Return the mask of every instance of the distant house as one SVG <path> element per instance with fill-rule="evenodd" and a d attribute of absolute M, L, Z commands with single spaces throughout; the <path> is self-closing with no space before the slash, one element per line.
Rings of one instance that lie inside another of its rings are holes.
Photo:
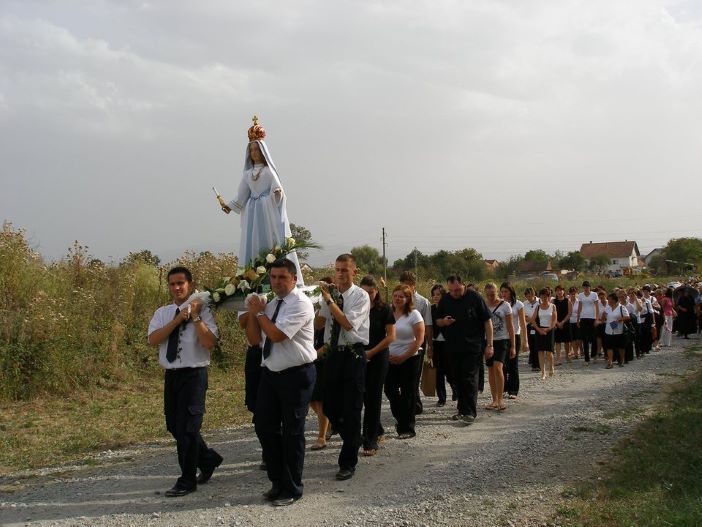
<path fill-rule="evenodd" d="M 654 258 L 663 254 L 663 248 L 656 248 L 651 251 L 644 257 L 643 258 L 647 266 L 650 266 L 653 259 Z"/>
<path fill-rule="evenodd" d="M 636 270 L 640 268 L 639 262 L 640 252 L 636 242 L 625 240 L 626 241 L 592 243 L 582 244 L 580 251 L 581 255 L 586 259 L 589 264 L 592 259 L 598 256 L 604 255 L 609 258 L 609 262 L 604 269 L 607 272 L 613 272 L 617 271 L 622 272 L 626 269 Z"/>
<path fill-rule="evenodd" d="M 493 259 L 485 259 L 484 262 L 486 272 L 490 273 L 496 271 L 500 264 L 499 260 Z"/>
<path fill-rule="evenodd" d="M 517 267 L 517 276 L 520 278 L 524 278 L 538 276 L 546 272 L 553 272 L 553 269 L 551 259 L 543 261 L 538 261 L 526 260 L 519 263 Z"/>

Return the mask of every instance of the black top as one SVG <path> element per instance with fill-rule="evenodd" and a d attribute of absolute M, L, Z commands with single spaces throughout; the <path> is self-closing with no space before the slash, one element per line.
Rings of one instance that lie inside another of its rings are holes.
<path fill-rule="evenodd" d="M 557 315 L 557 321 L 560 322 L 567 316 L 568 312 L 568 304 L 569 300 L 567 296 L 560 300 L 556 297 L 553 302 L 556 307 Z"/>
<path fill-rule="evenodd" d="M 436 318 L 443 318 L 448 315 L 454 318 L 455 322 L 449 326 L 442 327 L 442 332 L 449 348 L 454 347 L 461 348 L 466 341 L 475 342 L 482 342 L 485 337 L 484 323 L 491 318 L 491 314 L 481 296 L 472 289 L 467 289 L 464 295 L 456 299 L 449 294 L 445 294 L 440 301 L 436 313 Z"/>
<path fill-rule="evenodd" d="M 374 347 L 386 337 L 386 325 L 395 324 L 395 319 L 392 310 L 389 305 L 385 304 L 378 307 L 371 307 L 369 314 L 370 327 L 369 330 L 369 343 L 365 349 L 370 349 Z"/>
<path fill-rule="evenodd" d="M 322 328 L 314 331 L 314 344 L 313 344 L 315 349 L 318 350 L 324 346 L 324 337 L 325 329 L 324 327 Z"/>
<path fill-rule="evenodd" d="M 443 328 L 439 327 L 436 323 L 437 315 L 438 304 L 432 304 L 431 306 L 432 324 L 433 322 L 432 329 L 432 339 L 436 341 L 438 337 L 443 334 Z"/>

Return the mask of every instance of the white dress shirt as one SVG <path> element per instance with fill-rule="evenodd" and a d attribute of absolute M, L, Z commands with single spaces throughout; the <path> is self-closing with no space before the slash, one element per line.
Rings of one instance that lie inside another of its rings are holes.
<path fill-rule="evenodd" d="M 414 307 L 421 315 L 424 322 L 425 326 L 433 326 L 433 321 L 431 313 L 431 305 L 428 299 L 416 292 L 414 292 L 413 297 Z"/>
<path fill-rule="evenodd" d="M 174 362 L 169 362 L 166 357 L 169 339 L 167 337 L 159 346 L 159 363 L 165 369 L 190 368 L 209 366 L 210 362 L 210 351 L 199 343 L 193 321 L 188 322 L 173 330 L 179 332 L 178 354 Z M 148 331 L 149 335 L 155 331 L 162 328 L 172 321 L 176 313 L 177 305 L 173 303 L 157 309 L 149 324 Z M 217 337 L 218 331 L 213 315 L 208 307 L 202 307 L 200 314 L 201 319 L 212 333 Z"/>
<path fill-rule="evenodd" d="M 351 329 L 347 331 L 341 328 L 338 345 L 341 346 L 359 343 L 366 345 L 369 343 L 369 337 L 370 321 L 369 316 L 371 304 L 368 292 L 352 283 L 352 286 L 342 294 L 343 300 L 343 312 L 348 321 L 352 325 Z M 330 311 L 329 306 L 322 302 L 319 315 L 326 318 L 324 339 L 325 343 L 329 343 L 331 338 L 331 329 L 334 318 Z"/>
<path fill-rule="evenodd" d="M 275 323 L 276 327 L 289 338 L 280 342 L 272 343 L 270 355 L 262 361 L 262 365 L 271 371 L 278 372 L 289 368 L 311 363 L 318 357 L 314 346 L 314 309 L 311 299 L 296 287 L 283 299 Z M 264 311 L 267 317 L 271 320 L 280 299 L 277 297 L 267 303 Z M 266 334 L 262 332 L 261 348 L 265 345 Z"/>

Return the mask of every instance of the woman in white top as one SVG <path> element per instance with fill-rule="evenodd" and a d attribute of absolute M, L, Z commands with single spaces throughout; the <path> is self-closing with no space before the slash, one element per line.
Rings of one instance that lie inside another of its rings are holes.
<path fill-rule="evenodd" d="M 524 290 L 525 300 L 523 308 L 526 321 L 527 321 L 527 334 L 525 337 L 529 351 L 529 364 L 531 365 L 532 371 L 539 371 L 538 352 L 536 344 L 536 332 L 530 322 L 534 312 L 539 302 L 533 287 L 528 287 Z"/>
<path fill-rule="evenodd" d="M 572 305 L 572 309 L 569 321 L 570 343 L 570 348 L 568 351 L 575 359 L 579 359 L 582 343 L 580 339 L 577 322 L 579 306 L 580 302 L 578 298 L 578 288 L 572 285 L 569 289 L 569 298 Z M 570 356 L 568 360 L 570 363 Z"/>
<path fill-rule="evenodd" d="M 578 294 L 579 305 L 576 320 L 582 345 L 585 363 L 588 365 L 591 357 L 596 358 L 597 354 L 596 347 L 596 325 L 599 318 L 598 305 L 598 298 L 596 292 L 590 290 L 590 282 L 586 280 L 582 283 L 583 291 Z"/>
<path fill-rule="evenodd" d="M 518 357 L 520 352 L 529 351 L 527 326 L 525 314 L 524 304 L 516 298 L 516 293 L 512 285 L 508 282 L 503 282 L 500 287 L 500 294 L 501 298 L 510 304 L 512 309 L 512 319 L 515 337 L 515 347 L 516 353 L 514 357 L 509 359 L 505 369 L 505 389 L 509 399 L 516 399 L 519 391 L 519 378 Z"/>
<path fill-rule="evenodd" d="M 400 285 L 393 290 L 392 301 L 393 313 L 395 320 L 395 339 L 389 346 L 389 367 L 385 382 L 385 394 L 390 403 L 391 411 L 396 421 L 396 428 L 399 439 L 408 439 L 415 436 L 415 415 L 416 379 L 420 365 L 418 351 L 424 340 L 424 321 L 420 313 L 414 308 L 412 291 L 408 286 Z"/>
<path fill-rule="evenodd" d="M 625 291 L 623 289 L 619 290 L 618 294 L 620 302 L 628 310 L 630 318 L 629 320 L 633 326 L 634 332 L 634 339 L 630 342 L 625 342 L 625 364 L 634 359 L 634 353 L 638 357 L 640 354 L 640 341 L 641 313 L 644 306 L 637 296 L 635 288 L 630 288 Z"/>
<path fill-rule="evenodd" d="M 486 409 L 502 411 L 506 409 L 503 399 L 504 389 L 504 364 L 511 358 L 516 358 L 515 337 L 511 305 L 498 297 L 496 284 L 491 282 L 484 287 L 487 307 L 491 314 L 493 329 L 493 355 L 486 362 L 489 374 L 489 381 L 492 398 L 492 402 L 485 407 Z"/>
<path fill-rule="evenodd" d="M 539 292 L 540 303 L 534 311 L 531 320 L 531 324 L 536 332 L 536 347 L 538 352 L 539 366 L 542 380 L 546 380 L 546 369 L 547 367 L 549 376 L 554 376 L 553 342 L 553 332 L 557 322 L 556 306 L 551 301 L 551 291 L 547 288 L 542 288 Z"/>
<path fill-rule="evenodd" d="M 604 311 L 603 318 L 605 329 L 605 347 L 607 351 L 607 369 L 613 368 L 613 358 L 615 349 L 618 354 L 618 360 L 620 368 L 624 365 L 625 355 L 624 323 L 629 317 L 629 313 L 625 306 L 621 306 L 617 293 L 610 293 L 607 298 L 607 306 Z"/>

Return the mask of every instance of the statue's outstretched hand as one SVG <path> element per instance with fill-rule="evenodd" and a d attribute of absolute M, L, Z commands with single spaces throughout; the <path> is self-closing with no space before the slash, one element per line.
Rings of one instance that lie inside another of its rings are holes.
<path fill-rule="evenodd" d="M 231 208 L 227 205 L 226 204 L 221 207 L 223 212 L 226 212 L 224 213 L 229 214 L 231 212 Z"/>

